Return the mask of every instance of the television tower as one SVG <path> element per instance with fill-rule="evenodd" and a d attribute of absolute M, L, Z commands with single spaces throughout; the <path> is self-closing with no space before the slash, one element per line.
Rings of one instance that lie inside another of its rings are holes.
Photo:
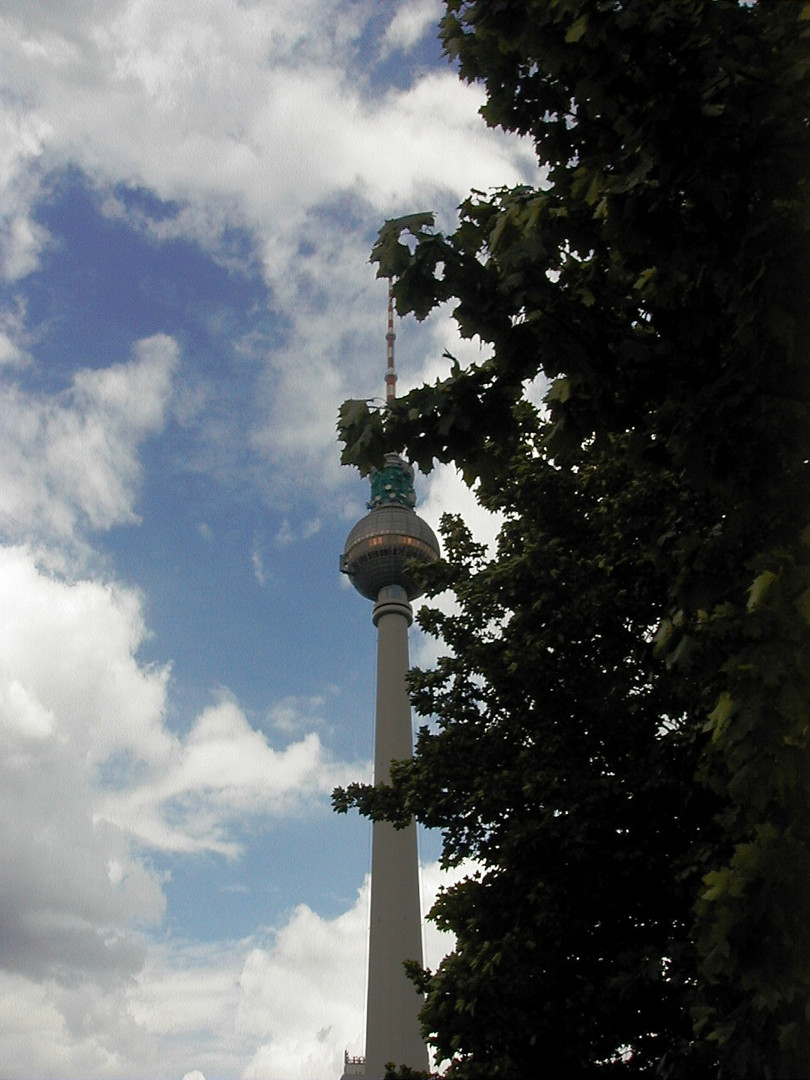
<path fill-rule="evenodd" d="M 383 470 L 372 472 L 369 513 L 350 530 L 340 565 L 360 594 L 374 602 L 372 620 L 378 632 L 374 770 L 375 785 L 389 780 L 391 761 L 412 758 L 413 738 L 406 675 L 409 669 L 408 629 L 414 618 L 410 602 L 422 592 L 410 573 L 411 564 L 433 562 L 439 555 L 439 544 L 431 528 L 414 511 L 413 467 L 396 454 L 387 454 Z M 397 830 L 388 822 L 373 822 L 365 1061 L 363 1074 L 366 1080 L 383 1080 L 386 1062 L 427 1070 L 429 1062 L 418 1019 L 421 1000 L 402 967 L 405 960 L 423 961 L 416 822 Z M 386 386 L 387 404 L 395 399 L 393 299 L 389 281 Z M 351 1059 L 351 1064 L 358 1068 L 361 1062 Z"/>

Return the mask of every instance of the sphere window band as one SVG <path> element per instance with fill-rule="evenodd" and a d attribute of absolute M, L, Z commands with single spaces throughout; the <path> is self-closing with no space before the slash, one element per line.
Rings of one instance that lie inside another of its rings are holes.
<path fill-rule="evenodd" d="M 422 527 L 419 531 L 430 535 L 417 535 L 401 532 L 381 532 L 374 535 L 360 535 L 347 541 L 346 550 L 341 559 L 341 570 L 348 575 L 356 589 L 369 599 L 376 600 L 381 588 L 396 584 L 404 587 L 409 600 L 421 595 L 421 590 L 414 580 L 411 571 L 411 563 L 430 563 L 438 557 L 438 543 L 424 522 L 413 514 L 415 521 Z M 381 513 L 375 510 L 369 517 Z"/>

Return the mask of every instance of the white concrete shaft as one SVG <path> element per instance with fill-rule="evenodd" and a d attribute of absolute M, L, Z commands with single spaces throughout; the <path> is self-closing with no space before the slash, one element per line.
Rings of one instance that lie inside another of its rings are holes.
<path fill-rule="evenodd" d="M 368 989 L 366 1021 L 366 1080 L 383 1080 L 386 1061 L 422 1070 L 428 1067 L 427 1050 L 420 1036 L 418 1014 L 422 1001 L 401 966 L 406 959 L 422 963 L 422 940 L 416 824 L 397 831 L 385 821 L 373 824 Z M 411 758 L 413 750 L 410 704 L 405 679 L 409 667 L 408 630 L 413 615 L 403 589 L 396 587 L 382 589 L 373 616 L 378 633 L 375 745 L 375 782 L 388 779 L 390 761 Z"/>

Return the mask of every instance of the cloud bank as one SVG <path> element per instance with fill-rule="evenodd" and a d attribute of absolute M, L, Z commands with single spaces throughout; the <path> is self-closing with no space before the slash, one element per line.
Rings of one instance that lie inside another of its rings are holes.
<path fill-rule="evenodd" d="M 331 691 L 299 699 L 268 686 L 262 722 L 227 691 L 210 688 L 208 704 L 183 714 L 173 699 L 171 656 L 147 664 L 150 607 L 161 600 L 119 575 L 104 536 L 149 525 L 142 500 L 149 450 L 172 426 L 197 427 L 210 446 L 179 467 L 204 472 L 219 441 L 240 482 L 284 509 L 273 548 L 287 551 L 322 529 L 322 508 L 353 514 L 337 464 L 333 432 L 338 403 L 382 389 L 383 315 L 366 254 L 383 218 L 431 207 L 446 221 L 469 188 L 519 182 L 534 174 L 529 149 L 486 130 L 478 117 L 481 90 L 461 84 L 451 70 L 417 59 L 441 7 L 436 0 L 240 0 L 60 0 L 59 4 L 0 4 L 0 849 L 0 1039 L 3 1075 L 15 1078 L 264 1077 L 268 1080 L 320 1080 L 338 1072 L 344 1048 L 361 1051 L 367 884 L 330 918 L 303 902 L 240 940 L 189 940 L 171 929 L 168 866 L 192 860 L 244 859 L 248 834 L 271 823 L 327 813 L 328 791 L 368 769 L 329 748 L 320 720 Z M 273 340 L 247 341 L 235 333 L 227 348 L 252 359 L 240 371 L 250 415 L 213 414 L 218 387 L 199 373 L 189 342 L 157 325 L 99 363 L 75 354 L 65 381 L 51 374 L 32 300 L 62 239 L 46 214 L 65 175 L 78 176 L 103 216 L 159 249 L 181 239 L 233 274 L 261 280 L 275 322 Z M 442 371 L 441 352 L 472 350 L 430 319 L 398 341 L 407 385 Z M 428 518 L 462 499 L 446 474 L 438 474 L 425 504 Z M 257 540 L 248 554 L 257 588 L 273 584 Z M 376 349 L 381 371 L 368 371 Z"/>

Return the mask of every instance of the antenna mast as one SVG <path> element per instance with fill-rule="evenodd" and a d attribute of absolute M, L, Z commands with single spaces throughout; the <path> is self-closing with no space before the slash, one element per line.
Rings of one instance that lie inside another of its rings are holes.
<path fill-rule="evenodd" d="M 387 366 L 385 378 L 386 392 L 386 403 L 391 403 L 396 397 L 396 388 L 397 376 L 394 363 L 394 343 L 395 339 L 393 307 L 393 288 L 392 279 L 388 278 L 388 326 L 386 335 L 387 349 Z"/>

